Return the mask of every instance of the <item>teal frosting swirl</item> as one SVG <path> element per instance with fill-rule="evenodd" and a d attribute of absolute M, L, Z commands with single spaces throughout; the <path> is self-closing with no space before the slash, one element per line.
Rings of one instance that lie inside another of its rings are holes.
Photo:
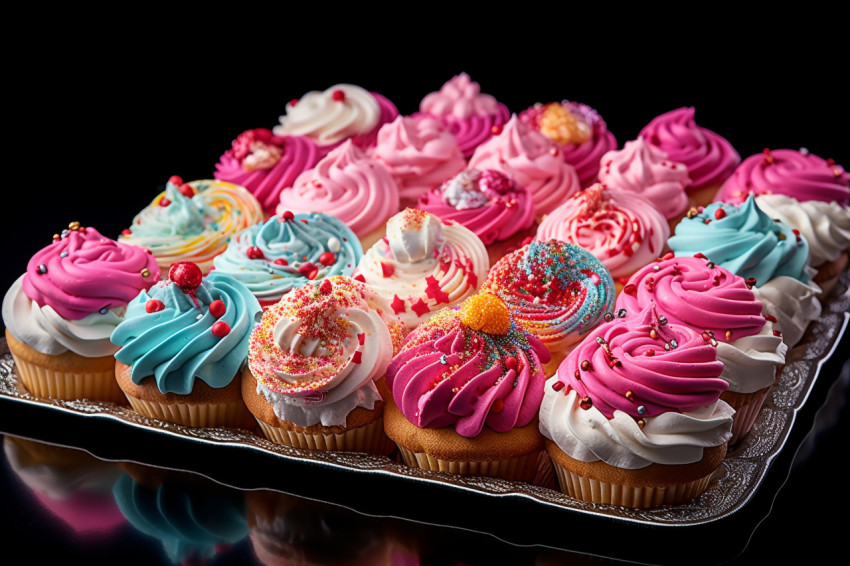
<path fill-rule="evenodd" d="M 690 256 L 701 252 L 712 262 L 744 278 L 755 278 L 757 286 L 779 276 L 787 276 L 808 283 L 810 276 L 807 271 L 809 251 L 808 242 L 790 226 L 772 219 L 756 205 L 754 198 L 752 194 L 740 205 L 717 202 L 706 207 L 698 214 L 682 219 L 676 228 L 673 236 L 668 239 L 668 244 L 675 256 Z"/>
<path fill-rule="evenodd" d="M 149 206 L 138 215 L 133 224 L 132 231 L 134 238 L 158 238 L 172 236 L 190 236 L 202 234 L 209 229 L 209 218 L 215 217 L 216 213 L 202 198 L 191 198 L 183 195 L 175 184 L 168 182 L 165 189 L 164 197 L 170 201 L 169 206 Z"/>
<path fill-rule="evenodd" d="M 278 214 L 247 228 L 232 238 L 224 252 L 213 259 L 216 271 L 228 273 L 246 285 L 255 296 L 263 303 L 275 302 L 288 291 L 309 282 L 310 271 L 316 270 L 313 280 L 340 275 L 351 276 L 364 253 L 358 237 L 345 223 L 333 216 L 324 213 L 313 212 L 295 214 L 288 220 Z"/>
<path fill-rule="evenodd" d="M 214 271 L 205 277 L 193 294 L 187 294 L 170 280 L 159 282 L 148 290 L 140 293 L 128 306 L 124 319 L 113 331 L 110 340 L 121 349 L 114 355 L 118 361 L 131 366 L 131 379 L 138 385 L 146 376 L 154 376 L 158 389 L 163 393 L 187 394 L 192 391 L 195 379 L 201 379 L 212 388 L 223 388 L 233 380 L 247 358 L 250 334 L 261 315 L 262 309 L 257 300 L 247 287 L 229 275 Z M 161 302 L 162 309 L 147 313 L 146 303 L 152 300 Z M 221 299 L 224 313 L 210 311 L 210 304 Z M 220 321 L 230 328 L 221 336 L 222 325 L 215 326 Z"/>

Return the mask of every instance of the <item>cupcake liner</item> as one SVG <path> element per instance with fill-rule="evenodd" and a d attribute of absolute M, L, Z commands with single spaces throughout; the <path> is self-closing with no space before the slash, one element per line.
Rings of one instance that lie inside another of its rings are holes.
<path fill-rule="evenodd" d="M 773 388 L 772 384 L 755 392 L 746 394 L 742 393 L 727 391 L 721 394 L 721 399 L 729 404 L 735 411 L 732 423 L 732 436 L 729 442 L 730 446 L 738 443 L 752 428 L 768 395 Z"/>
<path fill-rule="evenodd" d="M 26 390 L 36 397 L 68 400 L 83 399 L 126 404 L 126 400 L 115 379 L 114 371 L 70 372 L 48 368 L 24 359 L 12 352 L 19 378 Z"/>
<path fill-rule="evenodd" d="M 395 447 L 383 432 L 383 417 L 363 426 L 351 428 L 339 433 L 307 430 L 303 429 L 299 430 L 275 427 L 259 419 L 257 421 L 264 436 L 274 442 L 301 449 L 335 451 L 352 451 L 383 455 L 388 455 Z"/>
<path fill-rule="evenodd" d="M 125 396 L 134 410 L 144 416 L 191 427 L 213 427 L 246 428 L 246 423 L 253 423 L 253 419 L 242 402 L 213 403 L 209 404 L 165 403 L 145 400 L 129 395 Z"/>
<path fill-rule="evenodd" d="M 398 444 L 399 451 L 405 464 L 409 467 L 462 475 L 480 475 L 492 477 L 499 477 L 508 480 L 530 482 L 538 475 L 540 458 L 545 452 L 537 452 L 504 460 L 488 461 L 450 461 L 441 459 L 426 453 L 414 452 Z"/>

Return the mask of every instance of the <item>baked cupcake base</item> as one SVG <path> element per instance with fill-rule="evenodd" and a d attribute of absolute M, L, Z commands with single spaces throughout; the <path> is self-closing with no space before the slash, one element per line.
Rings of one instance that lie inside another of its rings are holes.
<path fill-rule="evenodd" d="M 816 268 L 817 272 L 812 280 L 820 287 L 822 292 L 819 297 L 823 304 L 827 297 L 838 281 L 839 277 L 847 267 L 850 259 L 850 251 L 844 251 L 835 260 L 822 264 Z"/>
<path fill-rule="evenodd" d="M 15 362 L 18 377 L 26 390 L 36 397 L 69 400 L 85 399 L 126 404 L 127 400 L 116 382 L 115 375 L 114 356 L 106 356 L 91 358 L 84 357 L 69 351 L 58 355 L 50 355 L 44 354 L 17 340 L 7 329 L 5 333 L 7 344 Z"/>

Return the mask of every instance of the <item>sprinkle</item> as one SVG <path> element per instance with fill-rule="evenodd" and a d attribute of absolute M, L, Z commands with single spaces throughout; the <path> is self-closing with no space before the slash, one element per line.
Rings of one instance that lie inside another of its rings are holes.
<path fill-rule="evenodd" d="M 263 252 L 259 247 L 255 246 L 249 246 L 246 251 L 246 255 L 249 259 L 256 260 L 261 260 L 266 258 Z"/>
<path fill-rule="evenodd" d="M 658 338 L 658 334 L 656 329 L 654 328 L 652 328 L 649 333 L 651 338 L 653 339 L 657 339 Z"/>
<path fill-rule="evenodd" d="M 756 286 L 757 281 L 754 277 L 750 277 L 746 279 L 746 284 L 748 288 L 752 288 L 752 287 Z"/>
<path fill-rule="evenodd" d="M 209 311 L 215 318 L 219 318 L 225 314 L 226 310 L 225 304 L 222 300 L 218 299 L 211 302 L 209 306 Z"/>
<path fill-rule="evenodd" d="M 333 289 L 333 285 L 329 279 L 324 279 L 319 287 L 319 292 L 323 295 L 328 295 L 332 293 Z"/>
<path fill-rule="evenodd" d="M 614 317 L 613 313 L 607 311 L 603 317 L 605 322 L 611 322 L 614 318 Z"/>
<path fill-rule="evenodd" d="M 624 395 L 628 400 L 633 402 L 635 397 L 632 391 L 628 390 L 630 391 L 626 391 Z"/>
<path fill-rule="evenodd" d="M 59 255 L 62 258 L 64 258 L 68 256 L 68 252 L 63 250 Z"/>
<path fill-rule="evenodd" d="M 358 350 L 353 353 L 352 358 L 352 360 L 351 358 L 352 363 L 361 364 L 362 362 L 362 351 Z"/>
<path fill-rule="evenodd" d="M 341 244 L 339 240 L 335 237 L 328 238 L 327 246 L 330 251 L 335 254 L 341 249 Z"/>
<path fill-rule="evenodd" d="M 227 322 L 220 320 L 212 324 L 211 330 L 213 335 L 217 337 L 223 337 L 230 333 L 231 328 Z"/>
<path fill-rule="evenodd" d="M 411 305 L 411 309 L 419 316 L 423 316 L 429 312 L 430 310 L 427 304 L 423 300 L 422 298 L 419 298 L 417 302 Z"/>
<path fill-rule="evenodd" d="M 309 275 L 314 271 L 317 270 L 316 266 L 311 262 L 308 261 L 303 263 L 298 266 L 298 271 L 301 275 L 306 276 L 310 279 Z"/>
<path fill-rule="evenodd" d="M 774 336 L 781 337 L 782 335 L 780 331 L 778 330 L 773 330 L 773 334 Z"/>
<path fill-rule="evenodd" d="M 143 277 L 148 277 L 150 276 L 150 272 L 147 268 L 143 268 L 141 271 L 142 278 Z"/>
<path fill-rule="evenodd" d="M 764 317 L 767 320 L 773 323 L 778 323 L 778 318 L 770 314 L 765 314 Z"/>
<path fill-rule="evenodd" d="M 365 283 L 366 281 L 365 277 L 362 273 L 358 273 L 352 277 L 354 279 L 360 282 Z"/>
<path fill-rule="evenodd" d="M 145 309 L 147 313 L 152 313 L 157 312 L 162 310 L 166 307 L 163 302 L 157 299 L 148 299 L 145 303 Z"/>
<path fill-rule="evenodd" d="M 647 349 L 644 354 L 646 356 L 651 357 L 655 355 L 655 350 L 653 349 Z"/>
<path fill-rule="evenodd" d="M 667 324 L 668 322 L 667 318 L 663 315 L 658 317 L 658 321 L 661 326 L 663 326 Z"/>
<path fill-rule="evenodd" d="M 277 265 L 284 266 L 288 266 L 289 264 L 288 260 L 285 258 L 282 257 L 274 259 L 272 263 Z"/>
<path fill-rule="evenodd" d="M 518 366 L 518 362 L 516 357 L 512 356 L 507 356 L 504 361 L 504 364 L 507 370 L 515 370 Z"/>
<path fill-rule="evenodd" d="M 166 207 L 170 205 L 171 203 L 172 202 L 168 199 L 164 197 L 159 201 L 159 205 L 163 207 Z"/>
<path fill-rule="evenodd" d="M 698 215 L 698 211 L 695 207 L 691 207 L 688 211 L 686 216 L 690 219 L 691 219 Z"/>
<path fill-rule="evenodd" d="M 731 341 L 732 333 L 732 331 L 731 330 L 727 330 L 725 333 L 726 340 L 727 342 Z"/>
<path fill-rule="evenodd" d="M 47 272 L 47 266 L 44 264 L 39 264 L 37 268 L 37 273 L 42 274 L 48 273 Z"/>
<path fill-rule="evenodd" d="M 587 360 L 583 360 L 580 365 L 581 370 L 584 371 L 591 371 L 592 369 L 591 363 Z"/>
<path fill-rule="evenodd" d="M 333 252 L 326 251 L 319 255 L 318 261 L 323 265 L 328 266 L 332 265 L 336 262 L 336 258 Z"/>
<path fill-rule="evenodd" d="M 446 354 L 441 354 L 440 358 L 439 359 L 439 363 L 443 365 L 448 365 L 447 357 Z"/>
<path fill-rule="evenodd" d="M 502 399 L 496 399 L 493 404 L 491 408 L 491 412 L 496 413 L 500 413 L 503 409 L 504 407 L 504 403 Z"/>
<path fill-rule="evenodd" d="M 576 369 L 574 373 L 574 375 L 575 379 L 580 381 L 581 379 L 580 369 Z"/>
<path fill-rule="evenodd" d="M 715 219 L 719 220 L 725 217 L 726 215 L 726 211 L 722 208 L 717 208 L 714 213 L 714 215 Z"/>
<path fill-rule="evenodd" d="M 642 418 L 636 420 L 637 423 L 640 428 L 644 428 L 646 424 L 646 420 Z"/>
<path fill-rule="evenodd" d="M 559 391 L 564 388 L 565 384 L 564 382 L 559 381 L 555 381 L 552 385 L 552 389 L 555 391 Z"/>
<path fill-rule="evenodd" d="M 382 276 L 386 278 L 391 277 L 394 273 L 394 266 L 391 264 L 380 262 L 382 272 Z"/>
<path fill-rule="evenodd" d="M 625 318 L 627 314 L 627 312 L 625 308 L 622 308 L 618 310 L 617 314 L 618 318 Z"/>
<path fill-rule="evenodd" d="M 671 339 L 670 342 L 671 347 L 674 349 L 678 347 L 678 343 L 677 340 L 673 339 Z"/>
<path fill-rule="evenodd" d="M 638 414 L 643 415 L 646 413 L 646 407 L 642 405 L 641 405 L 637 407 L 637 410 Z"/>
<path fill-rule="evenodd" d="M 394 293 L 394 297 L 391 306 L 395 314 L 399 314 L 406 311 L 405 305 L 405 301 L 396 295 Z"/>
<path fill-rule="evenodd" d="M 580 408 L 584 410 L 589 410 L 592 406 L 592 399 L 588 396 L 589 397 L 584 397 L 580 399 Z"/>
<path fill-rule="evenodd" d="M 108 307 L 102 307 L 98 312 L 102 315 L 104 315 L 108 313 L 109 311 Z"/>
<path fill-rule="evenodd" d="M 282 213 L 281 217 L 282 217 L 284 221 L 292 221 L 294 218 L 294 214 L 290 211 L 287 210 Z"/>
<path fill-rule="evenodd" d="M 635 284 L 631 283 L 630 283 L 623 287 L 623 292 L 629 295 L 635 296 L 636 295 L 636 291 L 637 289 Z"/>
<path fill-rule="evenodd" d="M 366 336 L 366 334 L 362 332 L 357 335 L 359 345 L 364 345 Z"/>
<path fill-rule="evenodd" d="M 337 89 L 332 92 L 331 96 L 332 100 L 339 102 L 344 102 L 346 99 L 346 95 L 344 91 L 340 89 Z"/>

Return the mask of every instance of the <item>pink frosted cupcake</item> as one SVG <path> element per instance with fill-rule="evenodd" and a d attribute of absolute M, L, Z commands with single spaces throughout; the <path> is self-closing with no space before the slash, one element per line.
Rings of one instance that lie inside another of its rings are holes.
<path fill-rule="evenodd" d="M 415 206 L 418 198 L 465 168 L 466 162 L 456 138 L 439 119 L 423 115 L 413 117 L 399 117 L 382 127 L 378 134 L 377 145 L 367 150 L 367 154 L 383 164 L 388 170 L 397 183 L 402 206 Z"/>
<path fill-rule="evenodd" d="M 695 123 L 695 109 L 691 107 L 682 107 L 654 117 L 638 134 L 652 145 L 661 148 L 671 161 L 684 164 L 687 169 L 691 182 L 686 190 L 697 206 L 708 204 L 723 183 L 741 161 L 740 156 L 729 141 L 714 132 Z"/>
<path fill-rule="evenodd" d="M 312 140 L 303 136 L 276 136 L 269 129 L 260 128 L 245 131 L 234 140 L 231 147 L 221 156 L 214 173 L 215 178 L 244 187 L 257 198 L 267 216 L 273 214 L 278 203 L 281 189 L 292 185 L 296 177 L 302 172 L 315 166 L 319 158 L 318 148 Z"/>
<path fill-rule="evenodd" d="M 619 293 L 626 279 L 640 268 L 663 254 L 670 231 L 666 220 L 648 201 L 633 193 L 607 188 L 599 182 L 575 194 L 545 217 L 539 226 L 535 237 L 536 241 L 558 240 L 580 246 L 597 257 L 610 272 Z"/>
<path fill-rule="evenodd" d="M 319 149 L 320 155 L 324 155 L 348 139 L 362 149 L 375 145 L 379 129 L 385 124 L 393 121 L 399 114 L 395 105 L 382 95 L 352 84 L 338 84 L 323 91 L 309 91 L 299 99 L 294 99 L 286 105 L 285 114 L 280 117 L 280 123 L 272 129 L 275 135 L 282 136 L 305 136 L 315 141 Z"/>
<path fill-rule="evenodd" d="M 548 213 L 574 193 L 582 188 L 575 168 L 561 157 L 561 151 L 553 141 L 543 134 L 525 125 L 514 115 L 495 136 L 477 148 L 469 161 L 468 167 L 482 170 L 493 169 L 503 172 L 521 186 L 525 187 L 531 193 L 536 215 L 540 217 Z"/>
<path fill-rule="evenodd" d="M 596 182 L 602 154 L 618 148 L 615 136 L 608 130 L 605 122 L 597 112 L 588 105 L 564 100 L 559 103 L 553 102 L 546 104 L 538 103 L 520 113 L 518 118 L 528 126 L 546 135 L 558 145 L 565 160 L 576 168 L 582 187 L 587 187 Z"/>
<path fill-rule="evenodd" d="M 493 129 L 506 123 L 510 117 L 510 113 L 506 106 L 491 95 L 482 93 L 479 84 L 471 80 L 469 74 L 461 73 L 445 83 L 439 91 L 430 93 L 423 98 L 420 104 L 420 112 L 443 120 L 457 139 L 464 157 L 468 159 L 479 145 L 489 139 L 493 134 Z"/>
<path fill-rule="evenodd" d="M 418 208 L 434 214 L 442 219 L 458 222 L 475 233 L 487 247 L 491 264 L 498 260 L 506 250 L 517 246 L 526 237 L 533 235 L 535 224 L 533 204 L 528 190 L 518 185 L 505 174 L 495 170 L 466 169 L 420 197 Z"/>
<path fill-rule="evenodd" d="M 277 212 L 280 216 L 288 211 L 295 213 L 322 212 L 336 217 L 347 225 L 360 239 L 362 246 L 365 250 L 384 235 L 386 221 L 400 209 L 398 187 L 390 173 L 382 164 L 371 158 L 351 140 L 347 140 L 322 158 L 315 167 L 299 175 L 292 186 L 281 191 Z"/>

